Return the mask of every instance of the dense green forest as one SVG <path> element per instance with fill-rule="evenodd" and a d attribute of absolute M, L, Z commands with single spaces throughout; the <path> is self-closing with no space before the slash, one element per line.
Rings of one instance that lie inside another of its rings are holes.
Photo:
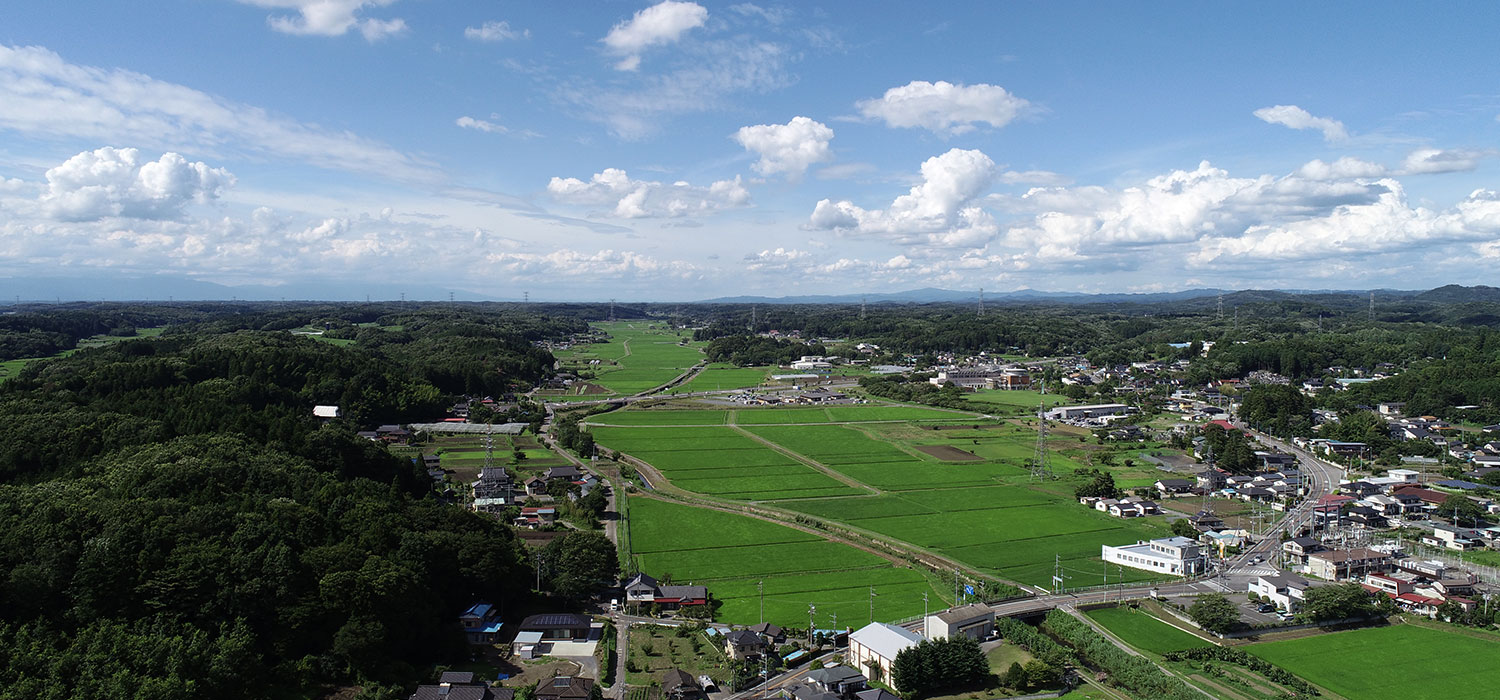
<path fill-rule="evenodd" d="M 0 386 L 0 415 L 9 425 L 0 450 L 0 697 L 300 697 L 313 686 L 358 683 L 395 692 L 425 675 L 427 664 L 467 653 L 453 616 L 480 598 L 524 606 L 533 574 L 517 540 L 503 523 L 435 500 L 425 472 L 354 433 L 367 425 L 440 418 L 455 396 L 467 392 L 499 393 L 527 388 L 549 373 L 553 358 L 531 341 L 560 338 L 587 327 L 580 318 L 450 308 L 374 309 L 317 307 L 285 311 L 170 309 L 161 313 L 82 322 L 64 337 L 83 337 L 112 324 L 169 325 L 161 337 L 123 340 L 34 364 Z M 343 323 L 355 329 L 355 343 L 342 346 L 285 330 Z M 324 423 L 310 414 L 315 404 L 337 404 L 344 417 Z M 46 332 L 51 312 L 28 316 Z"/>

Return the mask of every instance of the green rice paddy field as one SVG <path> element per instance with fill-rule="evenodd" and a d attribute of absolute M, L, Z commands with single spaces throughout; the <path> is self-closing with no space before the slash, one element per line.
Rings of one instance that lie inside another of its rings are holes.
<path fill-rule="evenodd" d="M 1135 648 L 1158 654 L 1190 648 L 1212 646 L 1211 642 L 1173 626 L 1143 611 L 1127 607 L 1090 609 L 1086 615 Z"/>
<path fill-rule="evenodd" d="M 635 394 L 667 383 L 702 360 L 702 354 L 697 344 L 682 345 L 676 332 L 662 325 L 642 322 L 615 322 L 595 324 L 612 336 L 608 343 L 598 343 L 558 353 L 559 359 L 574 366 L 598 374 L 591 382 L 619 395 Z M 588 360 L 604 360 L 602 365 L 587 365 Z"/>
<path fill-rule="evenodd" d="M 678 387 L 674 388 L 673 393 L 684 393 L 738 389 L 758 386 L 765 380 L 769 368 L 742 368 L 722 363 L 716 363 L 708 366 L 691 379 Z"/>
<path fill-rule="evenodd" d="M 857 626 L 869 618 L 871 586 L 876 590 L 876 619 L 898 619 L 922 612 L 923 592 L 933 601 L 944 600 L 922 573 L 897 566 L 874 554 L 788 527 L 740 515 L 644 498 L 631 498 L 628 527 L 633 558 L 641 570 L 656 577 L 670 576 L 675 583 L 707 585 L 714 598 L 724 602 L 717 619 L 746 625 L 760 620 L 759 582 L 764 591 L 765 619 L 784 626 L 806 626 L 809 605 L 816 605 L 818 626 L 831 626 L 832 615 Z"/>
<path fill-rule="evenodd" d="M 1500 642 L 1500 635 L 1473 630 L 1431 627 L 1415 624 L 1404 624 L 1362 629 L 1249 645 L 1246 650 L 1346 698 L 1400 698 L 1404 700 L 1429 700 L 1488 697 L 1500 684 L 1500 667 L 1488 662 Z"/>
<path fill-rule="evenodd" d="M 982 390 L 963 395 L 966 401 L 975 405 L 975 409 L 998 414 L 1035 414 L 1042 404 L 1043 394 L 1037 391 L 1021 390 Z M 1048 407 L 1077 403 L 1057 394 L 1046 394 L 1045 399 Z"/>
<path fill-rule="evenodd" d="M 901 420 L 920 420 L 934 414 L 927 408 L 899 406 L 843 406 L 839 407 L 718 411 L 696 410 L 623 411 L 592 417 L 596 441 L 651 463 L 679 488 L 720 497 L 750 501 L 849 525 L 872 534 L 935 551 L 1010 580 L 1049 587 L 1059 558 L 1069 587 L 1149 579 L 1149 574 L 1110 567 L 1107 579 L 1099 548 L 1165 535 L 1164 519 L 1123 520 L 1080 507 L 1071 496 L 1072 482 L 1033 482 L 1021 462 L 1033 454 L 1035 433 L 1015 426 L 932 431 Z M 944 461 L 915 449 L 927 445 L 945 445 L 979 457 L 972 461 Z M 868 487 L 862 490 L 831 477 L 798 456 Z M 1070 475 L 1074 461 L 1054 455 L 1055 470 Z M 840 424 L 830 421 L 860 419 L 899 421 Z M 1059 438 L 1057 445 L 1077 447 L 1077 442 Z"/>

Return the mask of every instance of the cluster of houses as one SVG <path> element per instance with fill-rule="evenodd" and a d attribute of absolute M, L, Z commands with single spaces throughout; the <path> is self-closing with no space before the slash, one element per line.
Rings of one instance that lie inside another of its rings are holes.
<path fill-rule="evenodd" d="M 1300 537 L 1283 543 L 1283 554 L 1295 571 L 1329 581 L 1358 583 L 1372 593 L 1385 594 L 1402 610 L 1433 617 L 1445 602 L 1451 602 L 1465 610 L 1471 610 L 1476 604 L 1473 597 L 1478 580 L 1473 574 L 1436 562 L 1403 557 L 1392 551 L 1360 547 L 1344 549 L 1328 549 L 1316 538 Z M 1295 573 L 1262 576 L 1248 586 L 1248 591 L 1257 594 L 1283 612 L 1294 613 L 1299 610 L 1308 590 L 1317 585 Z"/>
<path fill-rule="evenodd" d="M 1121 499 L 1092 497 L 1083 497 L 1079 499 L 1082 504 L 1115 517 L 1128 518 L 1162 514 L 1162 510 L 1157 503 L 1134 496 L 1128 496 Z"/>
<path fill-rule="evenodd" d="M 472 485 L 473 497 L 471 508 L 476 512 L 498 514 L 529 499 L 541 500 L 541 505 L 523 507 L 514 524 L 521 527 L 536 529 L 556 522 L 557 510 L 548 504 L 552 499 L 547 487 L 553 482 L 564 481 L 575 487 L 568 496 L 585 496 L 602 484 L 598 476 L 569 465 L 551 467 L 544 473 L 519 483 L 504 467 L 483 467 Z"/>
<path fill-rule="evenodd" d="M 1285 503 L 1287 499 L 1296 499 L 1305 494 L 1303 479 L 1299 469 L 1295 468 L 1295 457 L 1272 453 L 1256 452 L 1261 457 L 1263 466 L 1288 463 L 1292 465 L 1275 471 L 1267 471 L 1250 475 L 1236 475 L 1215 467 L 1197 475 L 1195 486 L 1198 492 L 1211 493 L 1219 497 L 1236 499 L 1244 501 L 1277 504 Z"/>

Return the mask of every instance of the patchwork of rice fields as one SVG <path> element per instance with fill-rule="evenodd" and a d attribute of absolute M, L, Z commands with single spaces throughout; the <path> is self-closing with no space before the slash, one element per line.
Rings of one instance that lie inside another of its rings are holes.
<path fill-rule="evenodd" d="M 954 431 L 920 428 L 936 414 L 922 407 L 858 405 L 794 409 L 668 410 L 623 411 L 592 417 L 597 442 L 649 462 L 681 489 L 731 499 L 753 501 L 832 522 L 840 522 L 885 539 L 907 542 L 1006 579 L 1050 588 L 1057 564 L 1061 563 L 1068 588 L 1151 579 L 1148 573 L 1103 565 L 1100 548 L 1166 535 L 1165 519 L 1123 520 L 1080 507 L 1072 496 L 1072 482 L 1033 482 L 1023 463 L 1033 455 L 1035 432 L 1020 426 L 967 425 Z M 1077 462 L 1057 450 L 1081 449 L 1075 439 L 1056 437 L 1049 458 L 1055 472 L 1070 479 Z M 916 450 L 915 446 L 947 445 L 977 455 L 977 461 L 944 461 Z M 832 477 L 799 457 L 870 488 L 864 491 Z"/>
<path fill-rule="evenodd" d="M 764 594 L 764 619 L 785 626 L 807 625 L 809 604 L 817 607 L 817 625 L 831 628 L 834 614 L 848 624 L 867 619 L 870 608 L 870 590 L 875 589 L 877 619 L 897 619 L 922 612 L 923 592 L 933 601 L 944 600 L 919 571 L 897 567 L 877 555 L 792 528 L 740 515 L 644 498 L 632 498 L 629 511 L 631 554 L 640 570 L 658 578 L 669 576 L 676 583 L 706 585 L 715 599 L 722 601 L 718 620 L 746 624 L 760 621 L 761 589 Z"/>
<path fill-rule="evenodd" d="M 615 322 L 595 324 L 611 336 L 609 343 L 597 343 L 577 348 L 567 353 L 559 352 L 558 357 L 573 368 L 596 373 L 592 383 L 616 394 L 627 395 L 642 392 L 669 382 L 702 360 L 702 354 L 697 345 L 689 343 L 684 345 L 676 332 L 664 325 L 641 322 Z M 600 360 L 603 364 L 589 365 L 589 360 Z"/>
<path fill-rule="evenodd" d="M 680 488 L 699 493 L 737 500 L 763 500 L 857 494 L 863 492 L 839 481 L 730 427 L 712 427 L 635 428 L 602 426 L 591 428 L 596 441 L 606 448 L 620 451 L 649 463 Z"/>

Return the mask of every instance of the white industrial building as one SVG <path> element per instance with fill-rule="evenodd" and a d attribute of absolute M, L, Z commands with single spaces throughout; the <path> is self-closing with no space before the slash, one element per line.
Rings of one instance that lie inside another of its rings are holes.
<path fill-rule="evenodd" d="M 1104 417 L 1122 414 L 1128 411 L 1129 407 L 1124 404 L 1106 404 L 1070 406 L 1060 406 L 1049 410 L 1046 415 L 1049 420 L 1075 420 Z"/>
<path fill-rule="evenodd" d="M 897 655 L 903 650 L 921 643 L 924 639 L 921 635 L 899 626 L 876 621 L 850 634 L 847 663 L 873 679 L 893 683 L 891 676 L 892 665 Z"/>
<path fill-rule="evenodd" d="M 1139 542 L 1132 545 L 1102 547 L 1102 558 L 1106 562 L 1152 572 L 1180 576 L 1190 576 L 1202 573 L 1206 570 L 1207 560 L 1196 540 L 1178 536 Z"/>

